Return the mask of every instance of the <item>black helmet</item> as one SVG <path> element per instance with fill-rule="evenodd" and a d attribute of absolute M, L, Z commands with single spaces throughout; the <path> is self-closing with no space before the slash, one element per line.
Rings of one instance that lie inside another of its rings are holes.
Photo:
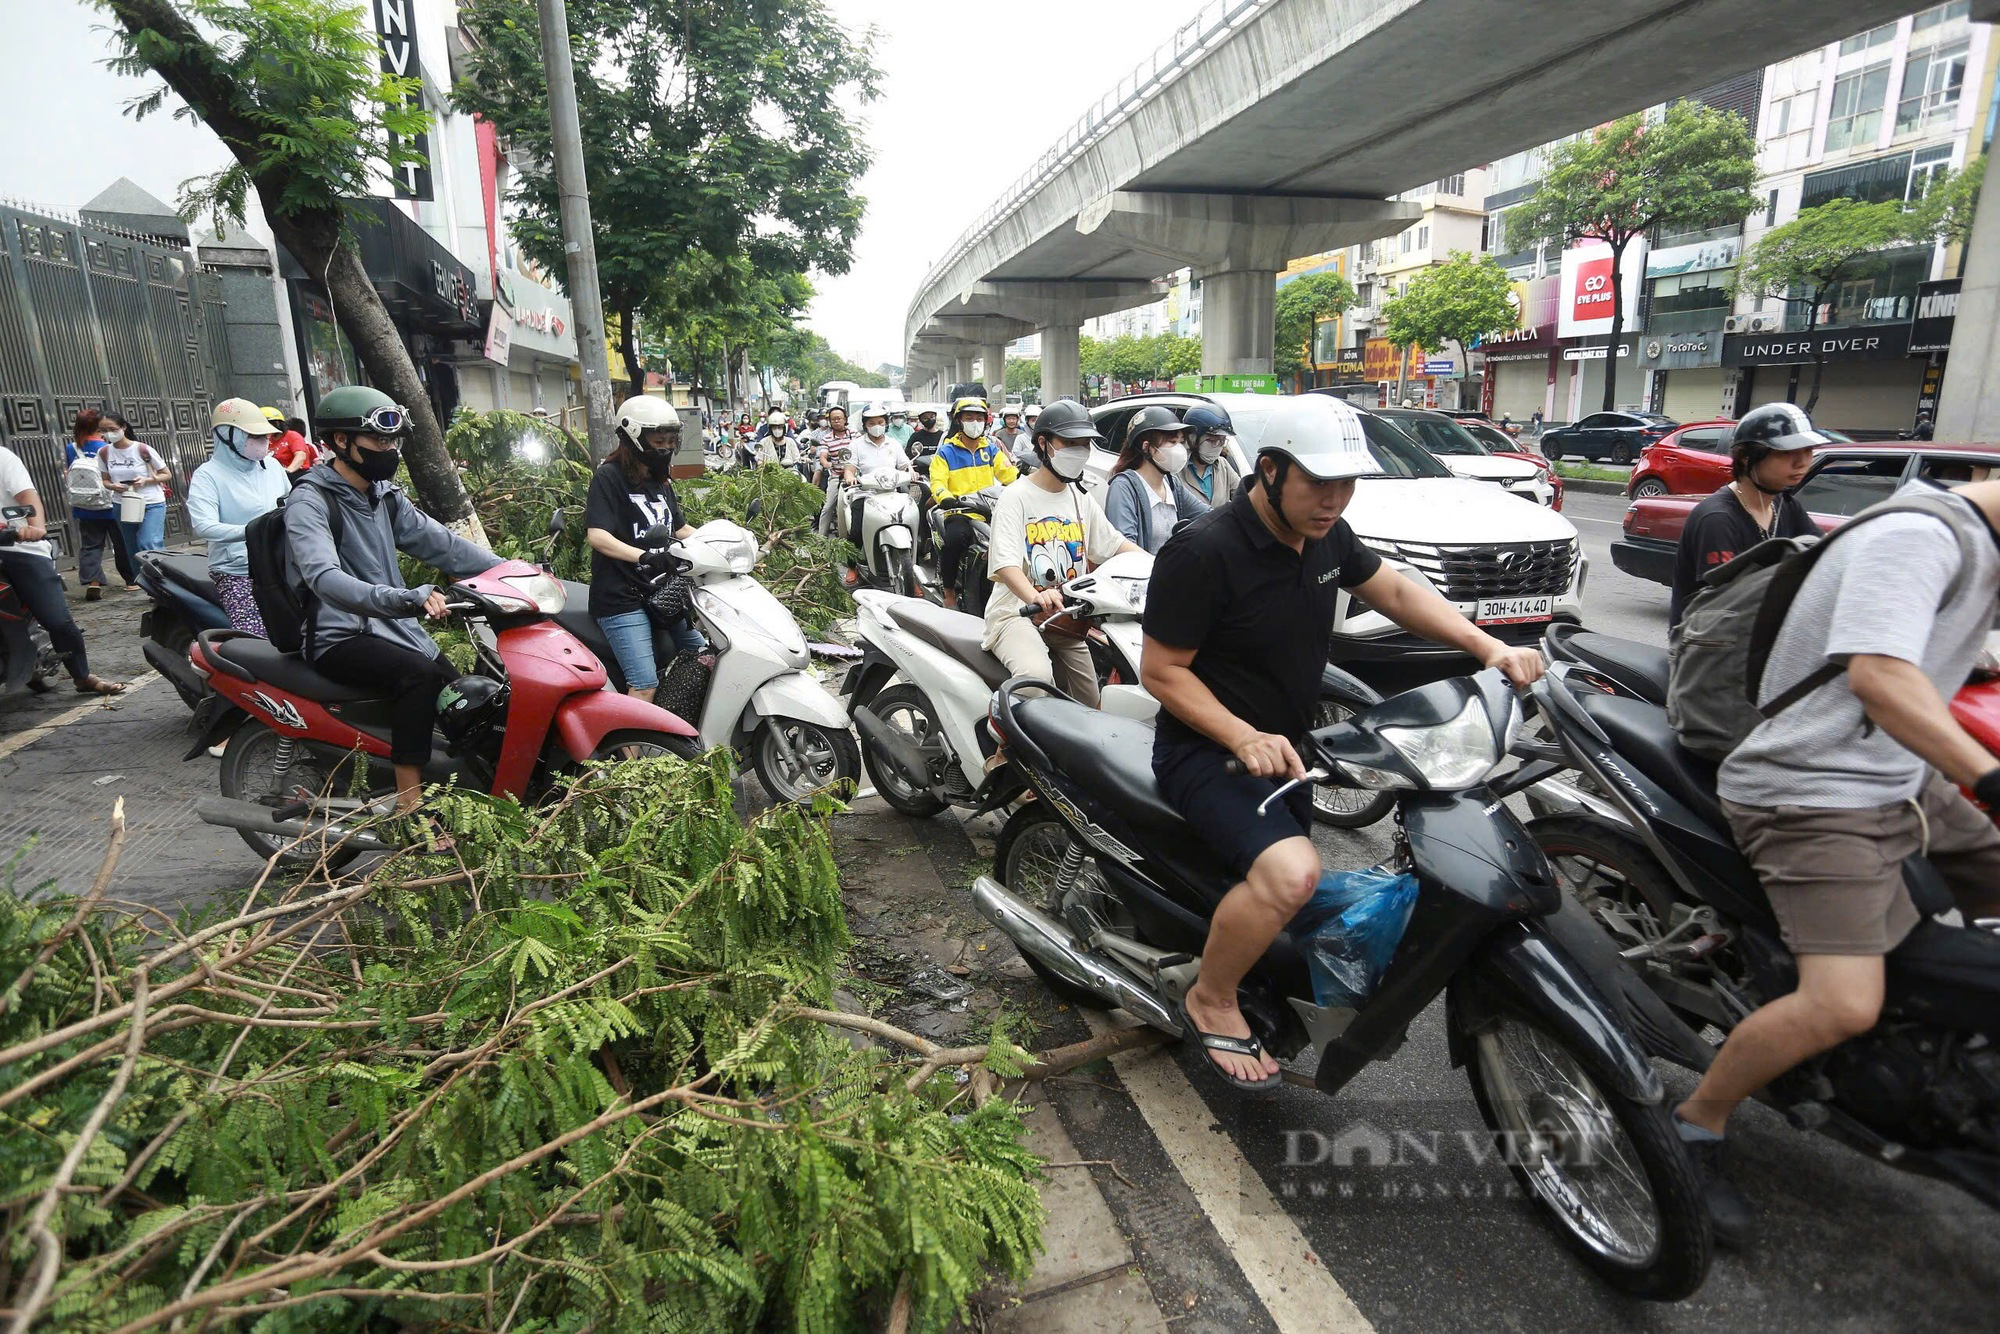
<path fill-rule="evenodd" d="M 1127 440 L 1138 441 L 1148 432 L 1180 432 L 1186 428 L 1169 406 L 1153 405 L 1141 409 L 1133 418 L 1128 429 Z"/>
<path fill-rule="evenodd" d="M 1060 399 L 1043 408 L 1033 428 L 1036 438 L 1046 433 L 1065 441 L 1088 440 L 1103 440 L 1103 436 L 1096 428 L 1087 409 L 1072 399 Z"/>
<path fill-rule="evenodd" d="M 1739 420 L 1731 436 L 1730 449 L 1734 476 L 1743 477 L 1772 453 L 1806 449 L 1835 442 L 1833 438 L 1818 430 L 1803 410 L 1789 402 L 1774 402 L 1754 408 Z"/>
<path fill-rule="evenodd" d="M 488 676 L 466 675 L 447 685 L 440 691 L 437 702 L 437 725 L 448 741 L 455 745 L 497 721 L 507 710 L 508 689 L 503 683 Z"/>
<path fill-rule="evenodd" d="M 1191 408 L 1181 423 L 1195 438 L 1216 433 L 1234 435 L 1233 424 L 1226 410 L 1216 405 L 1204 403 Z"/>

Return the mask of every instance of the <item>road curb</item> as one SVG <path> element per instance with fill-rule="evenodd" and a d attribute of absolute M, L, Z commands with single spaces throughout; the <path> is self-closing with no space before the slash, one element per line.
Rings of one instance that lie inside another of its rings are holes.
<path fill-rule="evenodd" d="M 1567 478 L 1562 478 L 1565 490 L 1596 494 L 1621 495 L 1625 493 L 1628 483 L 1621 481 L 1604 481 Z"/>

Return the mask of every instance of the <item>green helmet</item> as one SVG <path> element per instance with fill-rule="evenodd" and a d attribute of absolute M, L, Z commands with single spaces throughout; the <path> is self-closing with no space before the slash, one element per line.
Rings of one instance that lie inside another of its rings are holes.
<path fill-rule="evenodd" d="M 316 416 L 317 433 L 325 440 L 335 431 L 362 432 L 384 437 L 398 437 L 410 432 L 409 412 L 380 390 L 368 386 L 350 385 L 336 388 L 319 400 Z"/>

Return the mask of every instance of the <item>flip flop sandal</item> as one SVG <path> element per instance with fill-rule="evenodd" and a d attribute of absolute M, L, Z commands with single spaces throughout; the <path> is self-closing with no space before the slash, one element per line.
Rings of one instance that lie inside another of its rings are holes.
<path fill-rule="evenodd" d="M 75 682 L 75 690 L 80 694 L 109 697 L 124 693 L 128 687 L 126 683 L 114 682 L 92 675 Z"/>
<path fill-rule="evenodd" d="M 1184 1036 L 1194 1037 L 1204 1049 L 1231 1053 L 1261 1060 L 1264 1053 L 1260 1043 L 1254 1037 L 1242 1038 L 1203 1031 L 1193 1022 L 1184 1000 L 1176 1003 L 1176 1013 L 1183 1027 Z M 1201 1062 L 1211 1073 L 1233 1087 L 1246 1092 L 1268 1091 L 1277 1087 L 1283 1082 L 1282 1071 L 1268 1076 L 1259 1082 L 1235 1076 L 1207 1055 L 1205 1051 Z"/>

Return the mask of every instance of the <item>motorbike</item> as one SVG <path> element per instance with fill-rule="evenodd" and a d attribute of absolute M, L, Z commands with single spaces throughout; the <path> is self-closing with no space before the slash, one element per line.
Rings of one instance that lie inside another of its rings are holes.
<path fill-rule="evenodd" d="M 1501 799 L 1510 789 L 1492 779 L 1521 715 L 1515 694 L 1496 671 L 1406 692 L 1310 734 L 1301 750 L 1310 782 L 1341 781 L 1394 791 L 1400 821 L 1385 873 L 1414 875 L 1417 889 L 1406 927 L 1374 989 L 1352 1004 L 1318 1003 L 1304 934 L 1295 920 L 1244 978 L 1238 1001 L 1260 1043 L 1282 1061 L 1313 1052 L 1313 1087 L 1333 1096 L 1366 1064 L 1394 1054 L 1410 1025 L 1442 992 L 1451 1063 L 1465 1069 L 1477 1106 L 1517 1181 L 1583 1261 L 1624 1292 L 1667 1301 L 1695 1292 L 1706 1274 L 1713 1239 L 1694 1171 L 1670 1123 L 1667 1092 L 1636 1031 L 1671 1018 L 1659 1000 L 1629 978 L 1611 945 L 1560 892 L 1547 861 Z M 1150 1025 L 1184 1038 L 1178 1006 L 1198 976 L 1212 914 L 1236 878 L 1160 794 L 1151 769 L 1152 730 L 1144 724 L 1029 691 L 1031 678 L 1002 683 L 993 708 L 995 728 L 1035 801 L 1016 806 L 997 842 L 994 876 L 975 880 L 974 902 L 1054 992 L 1075 1004 L 1121 1007 Z"/>
<path fill-rule="evenodd" d="M 972 535 L 952 586 L 956 595 L 958 610 L 974 617 L 983 616 L 990 591 L 990 579 L 987 573 L 991 515 L 996 491 L 944 499 L 931 505 L 928 516 L 934 553 L 943 547 L 947 522 L 960 518 L 971 525 Z M 926 590 L 941 590 L 945 585 L 934 568 L 919 575 Z"/>
<path fill-rule="evenodd" d="M 925 601 L 865 590 L 856 593 L 862 659 L 850 668 L 843 685 L 871 781 L 890 806 L 915 818 L 929 818 L 954 805 L 978 814 L 1001 807 L 1019 795 L 1018 781 L 991 761 L 998 750 L 987 723 L 992 693 L 1009 675 L 1003 662 L 983 647 L 984 619 Z M 1102 709 L 1138 721 L 1152 720 L 1159 706 L 1140 683 L 1141 621 L 1154 557 L 1144 552 L 1126 552 L 1063 585 L 1063 612 L 1091 646 L 1099 677 Z M 1381 697 L 1358 678 L 1328 664 L 1322 672 L 1320 717 L 1331 722 L 1380 702 Z M 1353 813 L 1377 806 L 1378 793 L 1353 794 L 1336 788 L 1330 801 Z"/>
<path fill-rule="evenodd" d="M 858 478 L 854 486 L 841 486 L 835 502 L 837 526 L 848 527 L 854 500 L 864 497 L 860 531 L 847 534 L 848 539 L 862 554 L 857 576 L 870 587 L 884 589 L 905 597 L 920 596 L 914 553 L 918 506 L 903 475 L 886 472 Z M 837 476 L 850 464 L 850 452 L 844 448 L 835 451 L 828 464 Z"/>
<path fill-rule="evenodd" d="M 204 555 L 153 550 L 138 553 L 138 583 L 151 602 L 140 623 L 144 655 L 151 666 L 172 685 L 189 709 L 198 707 L 207 687 L 190 662 L 189 652 L 199 631 L 230 627 Z"/>
<path fill-rule="evenodd" d="M 777 801 L 797 801 L 830 784 L 859 778 L 862 763 L 845 712 L 810 673 L 810 648 L 791 612 L 751 576 L 759 555 L 756 539 L 740 525 L 719 518 L 699 527 L 679 542 L 662 526 L 643 535 L 643 546 L 672 551 L 673 561 L 653 576 L 654 582 L 680 574 L 694 582 L 688 611 L 713 648 L 713 662 L 689 654 L 661 664 L 660 692 L 670 703 L 686 706 L 704 748 L 727 745 L 749 757 L 765 790 Z M 554 619 L 598 658 L 615 691 L 628 689 L 606 635 L 588 610 L 588 585 L 565 581 L 566 600 Z M 550 529 L 561 532 L 560 511 Z"/>
<path fill-rule="evenodd" d="M 1557 765 L 1580 771 L 1610 814 L 1581 809 L 1540 816 L 1526 828 L 1553 865 L 1566 896 L 1581 904 L 1635 972 L 1678 1015 L 1673 1026 L 1653 1033 L 1652 1053 L 1695 1070 L 1705 1069 L 1714 1052 L 1697 1031 L 1712 1023 L 1726 1035 L 1751 1011 L 1796 987 L 1796 968 L 1756 874 L 1737 850 L 1715 791 L 1715 766 L 1680 747 L 1659 705 L 1592 685 L 1583 669 L 1557 662 L 1536 690 L 1552 729 L 1549 741 L 1527 743 L 1528 771 Z M 1954 904 L 1932 865 L 1913 857 L 1903 864 L 1903 879 L 1923 920 L 1886 958 L 1886 1001 L 1877 1027 L 1785 1075 L 1764 1094 L 1801 1129 L 1814 1129 L 1891 1166 L 1952 1183 L 1989 1205 L 2000 1207 L 2000 919 L 1953 928 L 1935 919 Z"/>
<path fill-rule="evenodd" d="M 0 569 L 0 695 L 11 694 L 23 688 L 40 694 L 50 688 L 48 682 L 61 668 L 61 663 L 41 626 L 35 621 L 4 571 Z M 0 531 L 10 531 L 13 524 L 33 516 L 33 508 L 23 505 L 11 505 L 0 509 Z"/>
<path fill-rule="evenodd" d="M 302 655 L 281 652 L 265 639 L 233 630 L 209 629 L 197 634 L 190 662 L 212 692 L 196 711 L 190 760 L 224 737 L 229 740 L 220 769 L 221 798 L 197 803 L 197 813 L 206 823 L 234 828 L 256 853 L 290 866 L 318 861 L 322 834 L 328 866 L 336 869 L 362 853 L 389 847 L 361 825 L 386 815 L 396 799 L 389 764 L 390 700 L 370 688 L 337 683 L 319 673 Z M 607 679 L 603 663 L 560 622 L 567 601 L 563 583 L 532 564 L 510 559 L 446 589 L 447 606 L 470 630 L 479 674 L 502 683 L 496 701 L 459 733 L 443 732 L 424 781 L 447 781 L 523 801 L 539 800 L 556 776 L 592 760 L 665 755 L 694 759 L 703 751 L 695 729 L 663 708 L 603 689 Z"/>

